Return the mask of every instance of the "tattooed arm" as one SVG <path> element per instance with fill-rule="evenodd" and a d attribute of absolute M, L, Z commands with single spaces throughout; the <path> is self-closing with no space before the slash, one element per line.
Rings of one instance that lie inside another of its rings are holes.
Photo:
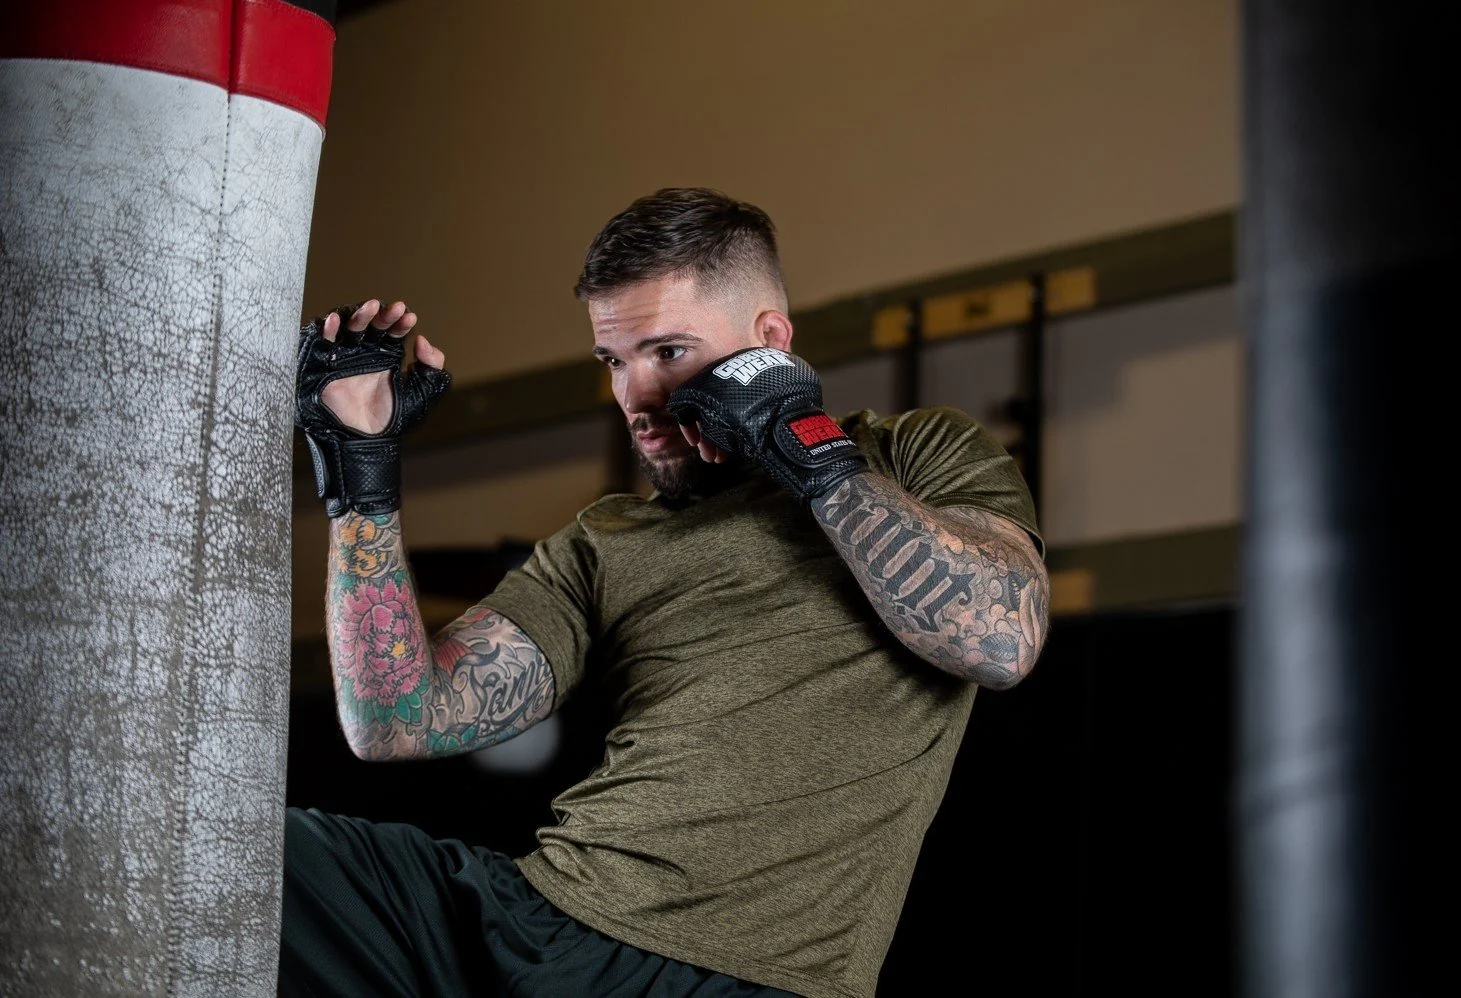
<path fill-rule="evenodd" d="M 881 619 L 906 647 L 942 670 L 989 688 L 1006 689 L 1016 684 L 1031 670 L 1041 651 L 1048 620 L 1048 576 L 1029 535 L 1011 521 L 969 506 L 937 509 L 922 504 L 889 479 L 867 471 L 850 477 L 828 496 L 813 502 L 814 514 L 867 595 Z"/>
<path fill-rule="evenodd" d="M 545 655 L 519 628 L 500 614 L 478 605 L 429 640 L 421 619 L 401 537 L 399 513 L 366 517 L 353 512 L 331 522 L 326 618 L 340 720 L 348 742 L 357 757 L 370 760 L 393 760 L 444 756 L 487 746 L 516 735 L 550 714 L 556 689 Z"/>

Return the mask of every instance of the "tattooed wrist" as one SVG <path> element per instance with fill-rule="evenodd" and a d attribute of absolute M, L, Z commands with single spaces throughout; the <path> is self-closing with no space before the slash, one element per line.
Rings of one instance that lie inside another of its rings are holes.
<path fill-rule="evenodd" d="M 969 507 L 933 509 L 918 502 L 890 480 L 870 472 L 850 477 L 829 496 L 813 502 L 812 510 L 886 625 L 908 648 L 941 669 L 986 686 L 1004 689 L 1017 683 L 1033 665 L 1043 643 L 1048 618 L 1046 573 L 1021 530 L 1003 519 Z"/>

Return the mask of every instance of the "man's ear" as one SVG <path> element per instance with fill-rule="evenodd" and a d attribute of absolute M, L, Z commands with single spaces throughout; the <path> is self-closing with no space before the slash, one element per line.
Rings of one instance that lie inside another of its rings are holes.
<path fill-rule="evenodd" d="M 784 312 L 772 309 L 761 312 L 756 321 L 756 329 L 757 337 L 763 345 L 786 352 L 791 352 L 793 329 L 791 320 Z"/>

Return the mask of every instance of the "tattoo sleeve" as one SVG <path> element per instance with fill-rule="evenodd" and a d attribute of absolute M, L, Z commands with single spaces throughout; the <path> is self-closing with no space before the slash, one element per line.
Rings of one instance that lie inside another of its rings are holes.
<path fill-rule="evenodd" d="M 398 513 L 368 517 L 352 512 L 332 522 L 326 619 L 341 725 L 353 751 L 363 759 L 382 760 L 438 757 L 484 747 L 517 734 L 550 714 L 556 689 L 546 658 L 527 635 L 503 616 L 479 604 L 430 640 L 425 633 L 405 555 Z"/>
<path fill-rule="evenodd" d="M 869 472 L 848 479 L 830 495 L 813 503 L 813 513 L 853 573 L 881 619 L 906 647 L 940 669 L 987 687 L 1002 689 L 1012 686 L 1031 670 L 1040 652 L 1048 622 L 1048 576 L 1032 542 L 1022 529 L 1002 518 L 968 507 L 934 509 L 919 502 L 890 480 Z"/>

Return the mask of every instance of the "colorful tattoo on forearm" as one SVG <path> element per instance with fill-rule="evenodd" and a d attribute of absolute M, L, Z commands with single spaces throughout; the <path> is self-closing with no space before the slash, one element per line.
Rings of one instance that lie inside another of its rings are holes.
<path fill-rule="evenodd" d="M 906 646 L 939 668 L 985 686 L 1009 688 L 1032 668 L 1042 646 L 1048 622 L 1048 583 L 1043 564 L 1031 554 L 1021 531 L 1001 519 L 972 508 L 931 509 L 913 499 L 891 481 L 874 474 L 858 474 L 847 480 L 830 495 L 813 503 L 813 512 L 885 623 Z"/>
<path fill-rule="evenodd" d="M 361 732 L 375 726 L 389 731 L 396 720 L 406 725 L 420 722 L 424 698 L 430 687 L 430 657 L 411 580 L 404 559 L 398 514 L 363 516 L 352 513 L 334 522 L 331 534 L 331 571 L 327 609 L 342 720 L 347 727 Z"/>
<path fill-rule="evenodd" d="M 426 637 L 405 555 L 398 514 L 367 516 L 351 513 L 332 523 L 327 618 L 342 726 L 353 748 L 365 758 L 410 758 L 450 754 L 492 744 L 519 732 L 551 711 L 554 692 L 552 674 L 542 653 L 515 625 L 484 607 L 474 608 L 430 642 Z"/>

